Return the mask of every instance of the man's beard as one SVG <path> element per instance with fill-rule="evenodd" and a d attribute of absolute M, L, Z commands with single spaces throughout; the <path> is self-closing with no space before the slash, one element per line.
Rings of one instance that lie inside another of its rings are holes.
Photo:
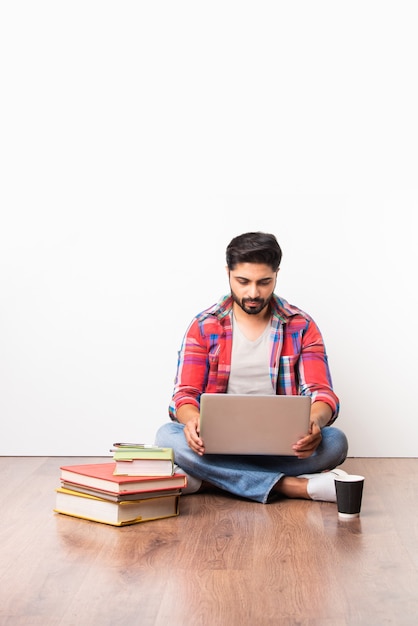
<path fill-rule="evenodd" d="M 235 293 L 231 289 L 231 294 L 234 302 L 238 304 L 241 309 L 246 313 L 250 315 L 255 315 L 260 313 L 269 303 L 272 296 L 267 299 L 257 298 L 252 299 L 250 298 L 244 298 L 241 300 L 237 297 Z M 247 306 L 249 302 L 254 306 Z"/>

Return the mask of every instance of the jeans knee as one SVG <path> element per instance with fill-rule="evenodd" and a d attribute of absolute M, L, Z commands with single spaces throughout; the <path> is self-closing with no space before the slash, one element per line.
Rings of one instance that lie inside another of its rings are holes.
<path fill-rule="evenodd" d="M 155 438 L 155 443 L 157 446 L 164 447 L 170 447 L 168 446 L 167 446 L 167 442 L 169 435 L 169 428 L 167 428 L 171 426 L 170 422 L 166 424 L 164 424 L 157 430 Z"/>
<path fill-rule="evenodd" d="M 155 438 L 155 445 L 162 447 L 173 447 L 173 439 L 179 432 L 183 426 L 176 422 L 168 422 L 164 424 L 157 430 Z"/>
<path fill-rule="evenodd" d="M 338 464 L 342 463 L 346 459 L 348 451 L 348 440 L 344 432 L 338 429 L 333 428 L 334 432 L 334 444 L 336 453 L 339 455 L 339 459 Z"/>
<path fill-rule="evenodd" d="M 332 426 L 330 427 L 325 427 L 322 432 L 323 441 L 327 449 L 332 456 L 332 463 L 336 465 L 343 463 L 346 458 L 348 451 L 348 441 L 344 432 Z"/>

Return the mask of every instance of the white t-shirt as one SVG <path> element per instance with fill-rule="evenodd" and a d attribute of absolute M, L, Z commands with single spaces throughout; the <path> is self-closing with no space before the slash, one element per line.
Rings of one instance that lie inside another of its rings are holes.
<path fill-rule="evenodd" d="M 227 393 L 232 394 L 275 395 L 275 391 L 272 384 L 269 372 L 269 365 L 271 349 L 270 344 L 270 335 L 271 327 L 270 322 L 266 327 L 263 333 L 254 341 L 249 340 L 243 333 L 234 317 L 233 322 L 233 334 L 231 364 L 231 369 L 227 391 Z"/>

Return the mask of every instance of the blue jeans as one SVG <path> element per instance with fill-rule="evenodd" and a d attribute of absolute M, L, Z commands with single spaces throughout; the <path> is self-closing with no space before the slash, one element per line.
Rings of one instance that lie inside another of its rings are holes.
<path fill-rule="evenodd" d="M 155 442 L 157 446 L 173 448 L 176 464 L 190 475 L 209 482 L 215 486 L 238 496 L 264 503 L 269 501 L 273 487 L 283 476 L 297 476 L 303 474 L 317 473 L 334 468 L 342 463 L 347 456 L 348 444 L 345 434 L 333 426 L 322 428 L 322 441 L 313 455 L 305 459 L 301 459 L 291 456 L 252 456 L 230 455 L 205 455 L 201 457 L 189 448 L 183 432 L 185 425 L 172 421 L 161 426 L 157 432 Z"/>

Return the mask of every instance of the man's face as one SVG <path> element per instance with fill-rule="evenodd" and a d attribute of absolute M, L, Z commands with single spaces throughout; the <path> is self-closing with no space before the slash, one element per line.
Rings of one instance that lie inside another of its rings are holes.
<path fill-rule="evenodd" d="M 253 263 L 240 263 L 233 270 L 229 271 L 229 282 L 233 299 L 244 312 L 250 315 L 256 315 L 262 312 L 268 305 L 274 291 L 276 283 L 277 275 L 269 265 Z"/>

